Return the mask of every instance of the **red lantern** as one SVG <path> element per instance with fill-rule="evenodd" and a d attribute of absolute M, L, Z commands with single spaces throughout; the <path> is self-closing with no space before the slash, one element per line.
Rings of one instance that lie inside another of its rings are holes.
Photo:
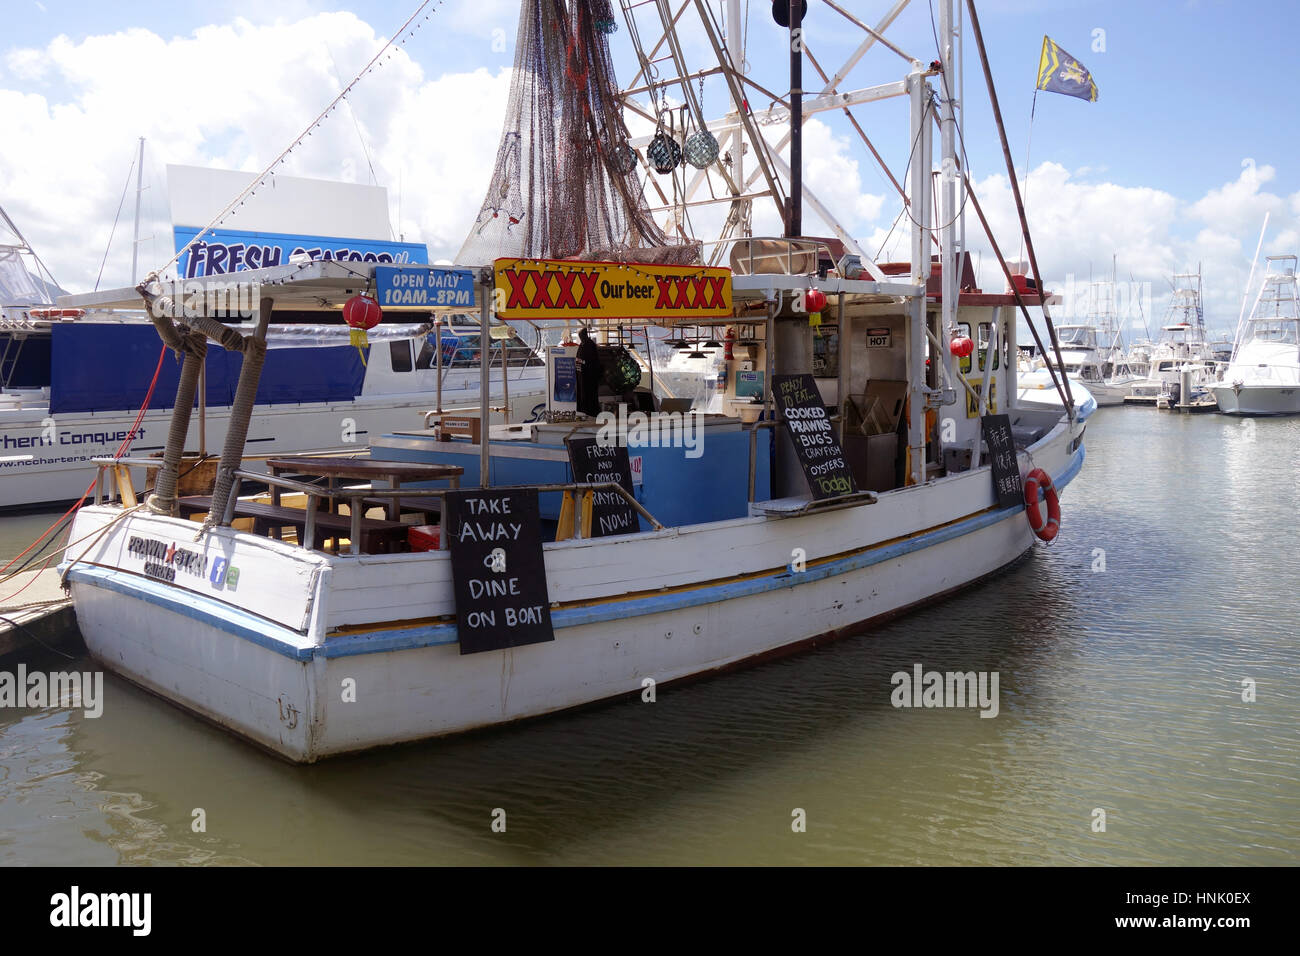
<path fill-rule="evenodd" d="M 805 308 L 808 313 L 819 313 L 827 306 L 827 298 L 825 294 L 816 288 L 811 288 L 805 294 Z"/>
<path fill-rule="evenodd" d="M 974 350 L 974 343 L 969 337 L 959 336 L 952 339 L 950 343 L 950 350 L 953 355 L 962 358 L 970 357 Z"/>
<path fill-rule="evenodd" d="M 365 365 L 365 356 L 363 350 L 368 344 L 367 331 L 378 325 L 382 319 L 382 311 L 377 301 L 365 295 L 355 295 L 343 305 L 343 319 L 350 328 L 350 344 L 357 347 Z"/>

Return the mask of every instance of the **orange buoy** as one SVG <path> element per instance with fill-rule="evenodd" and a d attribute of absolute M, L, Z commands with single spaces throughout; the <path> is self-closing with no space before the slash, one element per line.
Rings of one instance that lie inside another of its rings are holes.
<path fill-rule="evenodd" d="M 1060 529 L 1061 515 L 1058 496 L 1050 476 L 1040 468 L 1036 468 L 1028 474 L 1025 483 L 1025 497 L 1026 513 L 1032 530 L 1037 537 L 1046 542 L 1052 541 L 1057 535 Z M 1047 508 L 1047 519 L 1043 520 L 1039 507 L 1040 488 L 1045 497 Z"/>

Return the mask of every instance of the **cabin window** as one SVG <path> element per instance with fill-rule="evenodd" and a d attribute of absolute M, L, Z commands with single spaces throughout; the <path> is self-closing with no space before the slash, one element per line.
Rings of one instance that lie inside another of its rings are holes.
<path fill-rule="evenodd" d="M 959 371 L 964 375 L 970 373 L 972 366 L 972 360 L 969 355 L 960 358 Z M 971 335 L 971 327 L 969 323 L 961 322 L 957 324 L 959 336 L 969 338 Z"/>
<path fill-rule="evenodd" d="M 829 327 L 823 326 L 813 341 L 813 373 L 815 377 L 836 377 L 839 373 L 839 354 L 838 331 L 837 327 Z"/>
<path fill-rule="evenodd" d="M 392 368 L 394 372 L 408 372 L 412 370 L 411 346 L 409 340 L 390 341 L 389 345 Z"/>
<path fill-rule="evenodd" d="M 419 354 L 416 359 L 415 367 L 419 370 L 425 370 L 436 367 L 437 360 L 436 349 L 430 337 L 426 336 L 423 340 Z"/>
<path fill-rule="evenodd" d="M 978 345 L 979 363 L 979 370 L 983 371 L 985 366 L 986 356 L 988 349 L 991 331 L 991 323 L 985 322 L 979 324 L 979 341 Z M 993 367 L 996 371 L 1000 366 L 999 356 L 996 349 L 993 356 Z M 966 360 L 968 365 L 970 360 Z"/>

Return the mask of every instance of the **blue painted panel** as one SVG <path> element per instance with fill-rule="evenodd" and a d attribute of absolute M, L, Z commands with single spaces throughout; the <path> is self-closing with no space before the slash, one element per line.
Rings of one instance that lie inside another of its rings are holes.
<path fill-rule="evenodd" d="M 162 343 L 153 325 L 127 325 L 65 324 L 52 327 L 51 412 L 56 414 L 73 412 L 135 410 L 141 405 L 157 365 Z M 360 394 L 365 372 L 358 350 L 349 346 L 269 349 L 255 400 L 261 405 L 350 400 Z M 231 405 L 242 362 L 242 354 L 228 352 L 210 342 L 207 354 L 207 403 L 211 408 Z M 180 364 L 171 353 L 165 356 L 149 408 L 158 409 L 172 408 L 179 378 Z"/>
<path fill-rule="evenodd" d="M 748 432 L 741 431 L 726 433 L 710 431 L 701 439 L 698 458 L 687 458 L 683 448 L 629 447 L 629 455 L 643 457 L 643 483 L 634 488 L 635 497 L 665 526 L 672 527 L 742 517 L 748 514 Z M 491 457 L 491 479 L 496 486 L 573 482 L 574 478 L 567 461 L 495 456 Z M 448 452 L 448 444 L 428 440 L 424 449 L 381 448 L 381 456 L 396 460 L 453 464 L 463 467 L 462 487 L 476 487 L 479 482 L 479 456 Z M 755 499 L 761 501 L 770 499 L 769 449 L 771 430 L 759 430 L 756 463 Z M 541 496 L 541 514 L 544 519 L 558 520 L 562 494 L 552 493 Z M 558 447 L 513 442 L 508 445 L 515 450 Z M 648 530 L 649 526 L 642 518 L 640 530 Z"/>

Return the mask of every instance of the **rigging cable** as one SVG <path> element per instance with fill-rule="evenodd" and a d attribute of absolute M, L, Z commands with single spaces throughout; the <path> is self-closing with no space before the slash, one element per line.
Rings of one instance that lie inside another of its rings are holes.
<path fill-rule="evenodd" d="M 117 210 L 99 272 L 95 283 L 94 290 L 98 290 L 109 253 L 111 249 L 111 245 L 124 203 L 125 197 L 130 183 L 131 175 L 134 171 L 136 160 L 133 150 L 133 155 Z"/>

